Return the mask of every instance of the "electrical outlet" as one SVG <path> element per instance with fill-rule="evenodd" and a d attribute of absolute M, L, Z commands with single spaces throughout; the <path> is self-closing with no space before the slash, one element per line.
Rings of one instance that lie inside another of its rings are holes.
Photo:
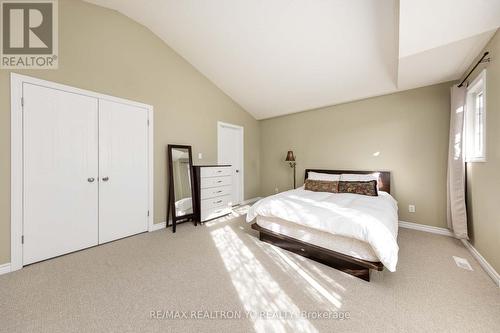
<path fill-rule="evenodd" d="M 198 158 L 200 161 L 203 157 L 202 153 L 198 153 Z"/>
<path fill-rule="evenodd" d="M 409 205 L 408 207 L 408 211 L 411 213 L 415 213 L 416 212 L 416 208 L 415 205 Z"/>
<path fill-rule="evenodd" d="M 277 187 L 276 186 L 274 190 L 276 194 L 279 193 L 279 188 Z"/>

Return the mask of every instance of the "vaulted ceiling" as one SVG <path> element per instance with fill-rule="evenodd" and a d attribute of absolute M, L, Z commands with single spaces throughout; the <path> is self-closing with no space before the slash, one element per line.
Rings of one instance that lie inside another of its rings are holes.
<path fill-rule="evenodd" d="M 500 0 L 247 0 L 86 0 L 89 2 L 116 10 L 147 27 L 258 120 L 422 86 L 458 79 L 500 26 Z"/>

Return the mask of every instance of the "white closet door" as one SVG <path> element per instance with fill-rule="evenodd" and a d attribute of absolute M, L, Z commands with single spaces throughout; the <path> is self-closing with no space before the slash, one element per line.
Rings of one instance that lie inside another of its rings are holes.
<path fill-rule="evenodd" d="M 99 204 L 99 244 L 142 232 L 147 231 L 148 190 L 148 127 L 147 122 L 148 114 L 146 109 L 104 100 L 99 100 L 99 173 L 100 177 Z"/>
<path fill-rule="evenodd" d="M 234 205 L 240 204 L 243 199 L 243 127 L 224 124 L 219 124 L 218 129 L 218 163 L 222 165 L 225 164 L 231 165 L 232 183 L 232 197 L 231 204 Z"/>
<path fill-rule="evenodd" d="M 94 98 L 25 83 L 23 87 L 24 105 L 23 117 L 24 135 L 24 183 L 23 224 L 24 232 L 23 265 L 28 264 L 92 246 L 98 244 L 98 181 L 98 100 Z"/>

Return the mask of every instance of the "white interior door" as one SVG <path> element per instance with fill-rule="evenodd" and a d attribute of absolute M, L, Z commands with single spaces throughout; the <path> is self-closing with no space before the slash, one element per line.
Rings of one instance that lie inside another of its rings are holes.
<path fill-rule="evenodd" d="M 23 87 L 24 106 L 23 117 L 24 180 L 23 189 L 23 229 L 24 234 L 23 261 L 24 265 L 96 245 L 98 241 L 98 135 L 97 131 L 98 113 L 98 100 L 95 98 L 25 83 Z"/>
<path fill-rule="evenodd" d="M 243 149 L 244 145 L 243 138 L 243 127 L 219 122 L 218 125 L 218 163 L 222 165 L 225 164 L 231 165 L 232 173 L 232 205 L 240 204 L 243 200 L 244 169 L 243 171 L 244 152 Z"/>
<path fill-rule="evenodd" d="M 99 100 L 99 175 L 100 179 L 99 204 L 99 244 L 142 232 L 147 231 L 148 206 L 148 113 L 146 109 L 105 100 Z"/>

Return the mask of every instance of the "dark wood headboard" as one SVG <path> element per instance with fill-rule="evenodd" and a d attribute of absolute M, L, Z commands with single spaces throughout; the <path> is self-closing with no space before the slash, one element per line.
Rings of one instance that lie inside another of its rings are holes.
<path fill-rule="evenodd" d="M 304 181 L 307 179 L 309 171 L 321 173 L 332 174 L 369 174 L 377 172 L 379 173 L 379 180 L 378 182 L 380 190 L 385 192 L 390 193 L 390 171 L 363 171 L 355 170 L 357 171 L 349 170 L 334 170 L 312 169 L 306 169 L 305 174 Z"/>

